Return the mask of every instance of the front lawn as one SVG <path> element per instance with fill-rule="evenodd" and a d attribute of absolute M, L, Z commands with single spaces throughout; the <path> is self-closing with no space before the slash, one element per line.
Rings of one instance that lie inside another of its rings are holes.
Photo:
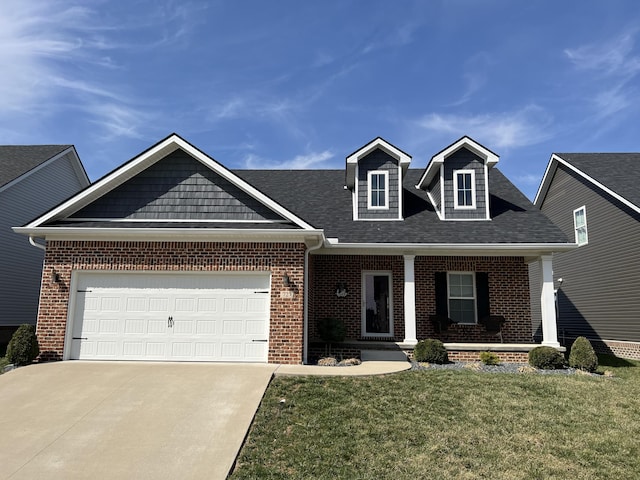
<path fill-rule="evenodd" d="M 446 370 L 412 371 L 381 377 L 349 378 L 303 377 L 277 377 L 268 389 L 231 478 L 342 479 L 454 479 L 489 478 L 493 479 L 640 478 L 640 363 L 603 358 L 604 368 L 614 371 L 615 377 L 564 376 L 528 374 L 498 374 Z"/>

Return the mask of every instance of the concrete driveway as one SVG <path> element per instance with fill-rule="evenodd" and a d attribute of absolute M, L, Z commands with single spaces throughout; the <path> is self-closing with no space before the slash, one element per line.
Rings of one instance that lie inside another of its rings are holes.
<path fill-rule="evenodd" d="M 66 361 L 25 367 L 0 375 L 0 478 L 15 479 L 179 479 L 224 479 L 233 463 L 276 366 L 251 364 L 143 363 Z"/>

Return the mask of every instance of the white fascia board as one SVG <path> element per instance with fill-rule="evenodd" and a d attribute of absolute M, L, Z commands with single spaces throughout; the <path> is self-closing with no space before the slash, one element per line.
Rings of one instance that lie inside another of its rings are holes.
<path fill-rule="evenodd" d="M 423 244 L 414 243 L 396 244 L 372 243 L 347 243 L 325 242 L 324 248 L 315 254 L 358 254 L 381 255 L 400 255 L 410 251 L 413 255 L 428 256 L 440 255 L 445 256 L 538 256 L 542 254 L 548 254 L 567 251 L 577 248 L 577 243 L 534 243 L 512 244 Z"/>
<path fill-rule="evenodd" d="M 17 177 L 0 187 L 0 193 L 18 183 L 54 162 L 70 153 L 77 159 L 78 163 L 80 162 L 73 146 L 70 147 L 62 151 Z M 74 165 L 73 167 L 80 180 L 84 180 L 85 186 L 90 183 L 83 168 L 78 168 Z M 82 171 L 82 175 L 78 174 Z"/>
<path fill-rule="evenodd" d="M 282 206 L 265 195 L 204 153 L 174 133 L 163 141 L 144 152 L 78 194 L 27 225 L 27 227 L 36 227 L 50 220 L 59 218 L 78 210 L 136 175 L 156 162 L 180 148 L 221 176 L 291 222 L 306 230 L 314 230 L 312 226 L 286 209 Z"/>
<path fill-rule="evenodd" d="M 89 186 L 91 182 L 75 148 L 72 144 L 70 153 L 73 160 L 72 166 L 78 178 L 81 183 L 85 187 Z"/>
<path fill-rule="evenodd" d="M 324 238 L 324 231 L 319 229 L 308 230 L 252 229 L 218 229 L 196 228 L 113 228 L 39 227 L 13 227 L 14 232 L 32 237 L 50 240 L 118 240 L 141 241 L 224 241 L 235 242 L 258 241 L 281 242 L 304 242 L 312 238 Z"/>
<path fill-rule="evenodd" d="M 623 197 L 583 172 L 555 154 L 553 154 L 550 161 L 537 194 L 533 203 L 540 208 L 539 202 L 543 202 L 558 164 L 562 164 L 563 165 L 619 201 L 640 214 L 640 206 L 639 206 Z M 552 171 L 551 169 L 551 163 L 556 163 Z"/>
<path fill-rule="evenodd" d="M 557 168 L 557 163 L 562 159 L 553 153 L 548 163 L 544 174 L 533 202 L 536 207 L 541 208 L 539 202 L 543 201 L 546 194 L 550 185 L 550 182 Z"/>
<path fill-rule="evenodd" d="M 420 180 L 417 185 L 417 188 L 422 189 L 428 185 L 436 173 L 436 166 L 443 164 L 445 159 L 462 148 L 466 148 L 483 159 L 488 168 L 492 168 L 499 160 L 499 156 L 489 150 L 469 137 L 465 136 L 433 156 Z"/>
<path fill-rule="evenodd" d="M 356 179 L 356 166 L 361 159 L 372 152 L 376 149 L 380 149 L 396 159 L 403 172 L 406 172 L 409 167 L 411 161 L 411 157 L 383 139 L 378 137 L 346 158 L 347 177 L 346 178 L 347 187 L 351 189 L 354 187 Z"/>

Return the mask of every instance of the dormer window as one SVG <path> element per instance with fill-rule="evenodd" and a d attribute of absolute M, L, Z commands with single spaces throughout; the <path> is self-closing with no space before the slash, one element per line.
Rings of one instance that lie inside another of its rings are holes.
<path fill-rule="evenodd" d="M 368 209 L 388 209 L 388 171 L 370 171 L 368 174 Z"/>
<path fill-rule="evenodd" d="M 475 208 L 475 172 L 472 170 L 454 170 L 455 202 L 454 208 L 459 209 L 466 209 Z"/>

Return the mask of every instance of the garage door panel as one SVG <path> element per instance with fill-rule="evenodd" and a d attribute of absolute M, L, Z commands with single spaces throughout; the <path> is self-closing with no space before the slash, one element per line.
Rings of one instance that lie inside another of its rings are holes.
<path fill-rule="evenodd" d="M 110 341 L 101 340 L 101 341 L 96 342 L 96 356 L 101 357 L 105 357 L 116 358 L 118 351 L 118 342 L 114 340 Z"/>
<path fill-rule="evenodd" d="M 136 334 L 140 335 L 146 333 L 146 329 L 148 322 L 141 318 L 126 318 L 124 324 L 125 325 L 124 332 L 126 334 Z"/>
<path fill-rule="evenodd" d="M 101 312 L 117 312 L 121 310 L 121 297 L 100 297 L 100 306 L 99 308 Z"/>
<path fill-rule="evenodd" d="M 267 358 L 268 342 L 256 343 L 252 340 L 267 340 L 270 308 L 269 275 L 238 274 L 192 275 L 179 274 L 93 273 L 80 272 L 77 279 L 76 309 L 71 336 L 85 340 L 72 340 L 70 352 L 71 358 L 92 359 L 234 361 L 250 361 L 265 362 Z"/>
<path fill-rule="evenodd" d="M 199 298 L 198 301 L 197 308 L 198 312 L 209 313 L 214 313 L 218 311 L 217 300 L 216 298 Z"/>

